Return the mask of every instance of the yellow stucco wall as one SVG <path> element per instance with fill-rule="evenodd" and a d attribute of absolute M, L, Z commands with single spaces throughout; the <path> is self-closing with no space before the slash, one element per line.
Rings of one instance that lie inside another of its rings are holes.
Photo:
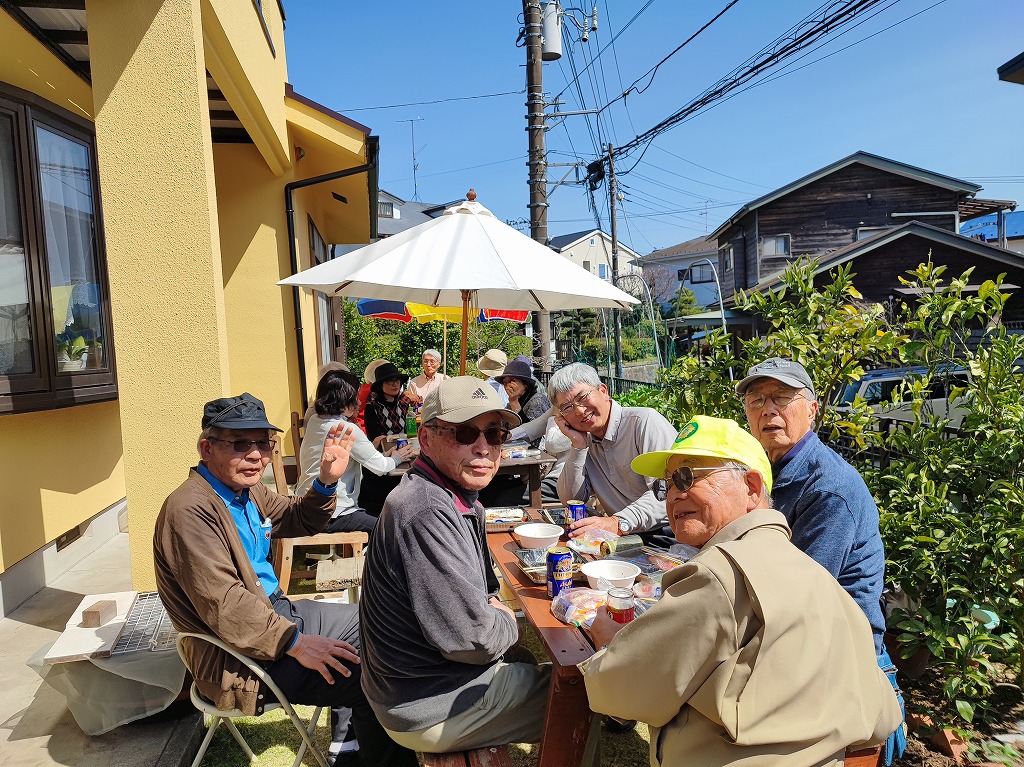
<path fill-rule="evenodd" d="M 0 523 L 0 573 L 125 496 L 119 409 L 117 402 L 107 402 L 43 412 L 0 416 Z M 85 118 L 92 115 L 92 96 L 90 87 L 5 13 L 0 10 L 0 40 L 4 40 L 4 54 L 0 58 L 0 82 L 18 87 Z"/>
<path fill-rule="evenodd" d="M 201 0 L 206 66 L 272 171 L 279 175 L 291 166 L 291 149 L 288 144 L 284 102 L 284 83 L 287 73 L 284 51 L 283 25 L 276 2 L 261 3 L 274 48 L 272 52 L 253 3 L 234 0 Z"/>
<path fill-rule="evenodd" d="M 290 292 L 274 284 L 289 273 L 283 187 L 287 178 L 273 176 L 254 146 L 246 144 L 218 144 L 214 150 L 227 326 L 228 354 L 231 370 L 232 394 L 248 391 L 265 402 L 271 422 L 283 428 L 288 428 L 290 411 L 298 407 L 298 394 L 293 402 L 289 392 L 298 390 L 293 313 Z M 306 332 L 307 344 L 315 337 Z"/>
<path fill-rule="evenodd" d="M 125 497 L 121 433 L 117 402 L 108 402 L 42 412 L 0 416 L 0 466 L 4 467 L 0 484 L 0 571 L 5 570 L 65 532 Z"/>
<path fill-rule="evenodd" d="M 85 81 L 66 67 L 63 63 L 4 11 L 0 10 L 0 38 L 3 42 L 3 53 L 0 57 L 0 81 L 33 93 L 82 117 L 92 119 L 93 109 L 91 88 Z"/>
<path fill-rule="evenodd" d="M 135 0 L 131 3 L 96 0 L 87 4 L 98 147 L 119 381 L 133 581 L 139 590 L 153 588 L 152 529 L 162 501 L 182 481 L 196 458 L 194 424 L 199 419 L 203 402 L 230 391 L 220 249 L 199 0 Z"/>

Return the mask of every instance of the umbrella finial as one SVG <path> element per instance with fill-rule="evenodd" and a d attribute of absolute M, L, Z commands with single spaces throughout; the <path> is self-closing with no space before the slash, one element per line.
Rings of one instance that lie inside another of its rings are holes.
<path fill-rule="evenodd" d="M 466 200 L 472 202 L 476 200 L 477 196 L 476 191 L 472 188 L 466 193 Z"/>

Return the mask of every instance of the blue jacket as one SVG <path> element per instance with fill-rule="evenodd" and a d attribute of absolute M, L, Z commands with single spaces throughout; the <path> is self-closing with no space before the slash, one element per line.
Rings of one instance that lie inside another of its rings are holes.
<path fill-rule="evenodd" d="M 884 578 L 885 556 L 879 529 L 879 512 L 872 496 L 860 474 L 838 454 L 820 441 L 813 432 L 789 454 L 793 457 L 773 467 L 774 477 L 773 498 L 777 509 L 783 513 L 792 530 L 792 543 L 828 570 L 864 611 L 872 628 L 877 655 L 881 653 L 884 628 L 884 617 L 880 601 Z"/>

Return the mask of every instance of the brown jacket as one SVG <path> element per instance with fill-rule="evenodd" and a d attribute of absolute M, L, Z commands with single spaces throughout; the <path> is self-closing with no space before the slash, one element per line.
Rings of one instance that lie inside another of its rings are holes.
<path fill-rule="evenodd" d="M 208 482 L 193 469 L 187 480 L 167 497 L 156 521 L 153 542 L 158 593 L 177 631 L 213 634 L 240 653 L 260 662 L 278 659 L 292 643 L 297 630 L 295 625 L 275 612 L 247 556 L 229 510 Z M 202 695 L 221 709 L 237 708 L 249 715 L 261 714 L 268 695 L 264 685 L 242 664 L 208 643 L 188 639 L 185 644 L 188 666 Z M 262 516 L 272 521 L 273 537 L 295 537 L 320 533 L 330 519 L 335 503 L 335 496 L 325 496 L 312 489 L 302 498 L 284 498 L 259 483 L 249 491 Z"/>
<path fill-rule="evenodd" d="M 619 632 L 608 647 L 581 665 L 592 710 L 651 724 L 651 765 L 716 767 L 741 763 L 750 767 L 843 765 L 845 747 L 881 743 L 900 723 L 902 717 L 891 685 L 878 667 L 870 627 L 861 609 L 827 571 L 791 544 L 784 517 L 775 510 L 754 510 L 724 528 L 688 563 L 663 577 L 663 598 L 645 614 Z"/>

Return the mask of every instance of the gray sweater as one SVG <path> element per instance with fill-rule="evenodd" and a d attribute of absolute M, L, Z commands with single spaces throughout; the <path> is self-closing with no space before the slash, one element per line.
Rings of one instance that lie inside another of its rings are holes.
<path fill-rule="evenodd" d="M 483 511 L 474 494 L 461 489 L 439 474 L 429 460 L 421 456 L 387 499 L 368 548 L 360 602 L 362 687 L 382 726 L 401 733 L 433 726 L 469 709 L 485 694 L 498 660 L 518 637 L 518 626 L 509 615 L 487 603 L 498 587 L 486 548 Z"/>

